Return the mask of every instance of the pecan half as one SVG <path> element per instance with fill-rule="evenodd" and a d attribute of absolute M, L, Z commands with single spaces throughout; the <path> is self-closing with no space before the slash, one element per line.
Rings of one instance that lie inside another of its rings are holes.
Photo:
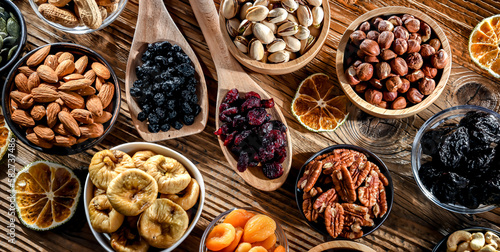
<path fill-rule="evenodd" d="M 304 190 L 304 192 L 309 192 L 314 186 L 318 179 L 320 175 L 322 170 L 323 162 L 319 161 L 312 161 L 306 165 L 306 170 L 301 178 L 299 179 L 298 184 L 298 188 Z"/>
<path fill-rule="evenodd" d="M 378 174 L 380 180 L 384 186 L 388 186 L 389 184 L 389 182 L 386 176 L 385 178 L 385 175 L 383 175 L 378 166 L 372 163 L 371 162 L 372 168 L 372 169 L 376 171 Z"/>
<path fill-rule="evenodd" d="M 330 205 L 337 202 L 338 200 L 338 196 L 335 190 L 336 189 L 331 188 L 325 192 L 320 195 L 315 201 L 313 207 L 318 213 L 323 213 L 328 204 L 329 205 Z"/>
<path fill-rule="evenodd" d="M 365 154 L 359 153 L 357 158 L 356 159 L 349 168 L 349 171 L 351 175 L 352 179 L 354 183 L 354 187 L 357 188 L 360 186 L 365 179 L 369 173 L 371 169 L 369 164 L 367 162 L 367 158 Z"/>
<path fill-rule="evenodd" d="M 344 226 L 344 211 L 342 206 L 338 203 L 334 203 L 332 204 L 327 206 L 325 210 L 325 225 L 327 230 L 330 235 L 334 238 L 338 237 L 342 231 Z"/>
<path fill-rule="evenodd" d="M 375 205 L 376 204 L 379 193 L 379 184 L 380 182 L 378 174 L 376 171 L 372 170 L 369 175 L 366 179 L 365 184 L 364 186 L 358 188 L 358 196 L 359 200 L 364 206 L 371 207 Z"/>
<path fill-rule="evenodd" d="M 356 192 L 354 188 L 354 184 L 353 182 L 350 174 L 346 167 L 347 166 L 342 165 L 341 164 L 340 169 L 334 171 L 331 176 L 336 190 L 342 199 L 343 200 L 351 203 L 355 201 L 356 201 Z"/>
<path fill-rule="evenodd" d="M 381 183 L 379 183 L 379 194 L 375 205 L 374 205 L 372 209 L 373 213 L 374 216 L 378 218 L 379 217 L 383 217 L 387 212 L 388 208 L 387 204 L 386 193 L 384 185 Z"/>
<path fill-rule="evenodd" d="M 359 231 L 353 231 L 358 228 L 354 227 L 355 224 L 354 224 L 350 226 L 345 226 L 343 230 L 340 235 L 342 237 L 349 239 L 357 239 L 362 237 L 364 233 L 363 232 L 359 226 Z"/>
<path fill-rule="evenodd" d="M 359 220 L 361 226 L 372 226 L 375 224 L 374 223 L 370 216 L 368 207 L 362 206 L 356 204 L 348 203 L 342 203 L 342 206 L 344 210 L 345 219 L 348 220 L 353 220 L 352 223 L 348 223 L 348 224 L 352 224 L 353 223 L 355 219 Z"/>
<path fill-rule="evenodd" d="M 351 150 L 339 149 L 344 151 L 335 153 L 336 149 L 333 154 L 329 156 L 322 160 L 324 164 L 323 171 L 324 174 L 328 175 L 333 173 L 333 171 L 339 169 L 339 165 L 343 165 L 347 167 L 350 167 L 362 154 L 356 151 Z"/>
<path fill-rule="evenodd" d="M 303 211 L 305 216 L 308 221 L 316 221 L 318 217 L 318 213 L 313 207 L 313 199 L 311 195 L 307 192 L 306 191 L 303 195 L 303 201 L 302 205 Z"/>

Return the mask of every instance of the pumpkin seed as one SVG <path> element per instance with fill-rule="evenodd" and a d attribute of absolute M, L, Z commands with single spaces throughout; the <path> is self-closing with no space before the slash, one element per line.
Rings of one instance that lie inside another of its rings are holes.
<path fill-rule="evenodd" d="M 5 32 L 0 32 L 0 37 L 3 39 L 7 37 L 9 35 Z"/>
<path fill-rule="evenodd" d="M 16 38 L 19 37 L 20 29 L 20 27 L 16 20 L 12 18 L 9 18 L 7 22 L 7 30 L 8 34 Z"/>
<path fill-rule="evenodd" d="M 4 37 L 0 36 L 0 50 L 3 46 L 3 38 Z"/>
<path fill-rule="evenodd" d="M 0 18 L 0 31 L 2 32 L 6 32 L 6 21 L 2 18 Z"/>
<path fill-rule="evenodd" d="M 5 58 L 6 58 L 8 54 L 8 50 L 9 50 L 8 48 L 4 48 L 0 50 L 0 56 L 4 57 Z"/>
<path fill-rule="evenodd" d="M 2 56 L 0 56 L 0 65 L 2 62 Z"/>
<path fill-rule="evenodd" d="M 7 61 L 10 60 L 16 51 L 18 47 L 18 45 L 17 45 L 13 47 L 9 50 L 8 54 Z"/>
<path fill-rule="evenodd" d="M 3 45 L 4 47 L 8 47 L 9 48 L 15 45 L 17 41 L 17 38 L 10 36 L 6 37 L 3 41 L 4 44 Z"/>

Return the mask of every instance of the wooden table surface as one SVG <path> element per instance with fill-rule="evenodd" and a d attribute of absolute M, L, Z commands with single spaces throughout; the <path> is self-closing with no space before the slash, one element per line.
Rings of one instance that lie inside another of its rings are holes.
<path fill-rule="evenodd" d="M 316 58 L 300 71 L 280 76 L 267 76 L 248 71 L 252 78 L 274 97 L 286 117 L 293 143 L 293 162 L 291 171 L 285 184 L 274 192 L 261 192 L 249 186 L 228 166 L 214 134 L 214 118 L 217 81 L 213 62 L 188 0 L 164 0 L 168 10 L 199 58 L 206 76 L 210 100 L 210 114 L 206 129 L 197 135 L 161 142 L 161 144 L 179 151 L 195 163 L 204 177 L 206 185 L 206 200 L 202 215 L 193 232 L 176 251 L 197 251 L 202 234 L 210 221 L 222 212 L 233 207 L 256 207 L 268 212 L 283 225 L 290 245 L 290 251 L 306 251 L 328 239 L 316 232 L 308 226 L 297 208 L 293 189 L 299 168 L 314 153 L 331 145 L 346 143 L 365 147 L 381 157 L 390 169 L 394 184 L 394 204 L 390 215 L 384 225 L 370 235 L 357 241 L 371 247 L 377 251 L 430 251 L 443 236 L 458 229 L 473 226 L 483 226 L 500 229 L 500 208 L 486 213 L 471 215 L 454 214 L 438 207 L 425 197 L 414 182 L 410 162 L 411 144 L 418 129 L 427 119 L 440 110 L 460 104 L 475 104 L 499 111 L 500 87 L 495 80 L 472 63 L 467 50 L 468 37 L 475 25 L 484 18 L 500 12 L 500 2 L 496 0 L 450 0 L 444 1 L 422 0 L 330 0 L 331 18 L 331 29 L 325 44 Z M 370 116 L 351 106 L 348 121 L 334 133 L 312 133 L 303 128 L 291 114 L 290 103 L 301 80 L 313 73 L 322 72 L 328 74 L 336 81 L 335 59 L 338 43 L 346 27 L 360 15 L 373 9 L 391 5 L 401 5 L 417 9 L 430 15 L 441 25 L 452 45 L 453 63 L 452 73 L 446 89 L 436 103 L 415 116 L 398 120 L 381 119 Z M 121 81 L 122 102 L 120 115 L 114 129 L 101 144 L 81 154 L 69 156 L 53 156 L 39 153 L 18 142 L 15 153 L 17 170 L 35 160 L 50 160 L 64 164 L 74 169 L 83 183 L 87 173 L 86 167 L 95 152 L 127 142 L 141 141 L 132 125 L 125 97 L 124 83 L 126 63 L 137 19 L 138 0 L 130 0 L 120 17 L 109 26 L 98 32 L 85 35 L 72 35 L 54 29 L 39 19 L 32 10 L 27 0 L 14 0 L 25 16 L 28 32 L 28 47 L 32 48 L 55 42 L 71 42 L 90 47 L 100 53 L 113 67 Z M 37 232 L 26 228 L 15 219 L 16 244 L 8 244 L 7 229 L 9 222 L 9 186 L 5 161 L 0 168 L 0 251 L 103 251 L 91 233 L 86 221 L 81 200 L 76 214 L 69 223 L 51 231 Z"/>

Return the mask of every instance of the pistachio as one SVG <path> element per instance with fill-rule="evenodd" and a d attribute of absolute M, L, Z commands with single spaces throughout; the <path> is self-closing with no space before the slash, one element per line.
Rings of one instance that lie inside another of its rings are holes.
<path fill-rule="evenodd" d="M 234 37 L 238 35 L 238 28 L 240 24 L 239 20 L 236 18 L 231 19 L 227 20 L 226 25 L 227 30 L 229 35 L 232 37 Z"/>
<path fill-rule="evenodd" d="M 248 46 L 249 42 L 248 41 L 245 37 L 241 36 L 237 36 L 234 41 L 234 43 L 239 50 L 244 53 L 248 53 Z"/>
<path fill-rule="evenodd" d="M 277 29 L 277 25 L 275 23 L 271 23 L 264 20 L 265 21 L 260 22 L 265 25 L 269 28 L 270 28 L 274 35 L 275 33 L 276 35 Z"/>
<path fill-rule="evenodd" d="M 281 36 L 288 36 L 295 35 L 298 31 L 298 24 L 290 21 L 287 21 L 278 27 L 277 34 Z"/>
<path fill-rule="evenodd" d="M 238 34 L 241 36 L 247 36 L 252 34 L 252 29 L 253 23 L 248 20 L 245 19 L 239 24 L 238 29 Z"/>
<path fill-rule="evenodd" d="M 310 30 L 306 27 L 302 25 L 299 25 L 298 28 L 298 32 L 294 35 L 297 39 L 302 40 L 306 39 L 308 38 L 310 34 Z"/>
<path fill-rule="evenodd" d="M 224 0 L 221 11 L 222 11 L 222 15 L 227 19 L 230 19 L 234 17 L 238 12 L 238 6 L 239 8 L 238 1 L 236 0 Z"/>
<path fill-rule="evenodd" d="M 272 42 L 275 38 L 275 37 L 271 29 L 265 25 L 260 23 L 255 23 L 252 28 L 254 36 L 258 39 L 264 44 L 268 44 Z"/>
<path fill-rule="evenodd" d="M 322 7 L 314 7 L 312 10 L 312 14 L 313 20 L 312 25 L 316 27 L 320 27 L 321 23 L 322 24 L 324 17 L 324 11 Z"/>
<path fill-rule="evenodd" d="M 270 24 L 271 23 L 278 23 L 286 20 L 288 16 L 288 12 L 283 8 L 277 8 L 270 10 L 268 16 Z"/>
<path fill-rule="evenodd" d="M 299 23 L 298 20 L 295 15 L 294 15 L 290 13 L 288 13 L 287 18 L 284 22 L 278 24 L 280 25 L 286 22 L 287 20 L 295 23 Z"/>
<path fill-rule="evenodd" d="M 288 62 L 290 57 L 290 55 L 288 52 L 284 51 L 279 51 L 274 53 L 273 53 L 268 56 L 268 60 L 273 63 L 281 63 Z"/>
<path fill-rule="evenodd" d="M 265 63 L 267 63 L 269 54 L 269 52 L 265 51 L 263 57 L 260 61 L 260 62 Z"/>
<path fill-rule="evenodd" d="M 312 25 L 313 20 L 313 16 L 310 8 L 306 5 L 300 5 L 298 9 L 297 10 L 297 17 L 299 21 L 300 24 L 305 26 L 308 27 Z"/>
<path fill-rule="evenodd" d="M 257 39 L 253 39 L 250 41 L 249 48 L 249 57 L 255 60 L 261 60 L 264 56 L 264 48 L 262 43 Z"/>
<path fill-rule="evenodd" d="M 284 42 L 285 40 L 286 46 L 286 50 L 287 50 L 291 52 L 297 52 L 299 51 L 301 47 L 301 43 L 297 38 L 290 36 L 287 36 L 283 37 Z"/>
<path fill-rule="evenodd" d="M 246 18 L 247 12 L 249 8 L 253 6 L 251 2 L 247 2 L 243 3 L 240 7 L 239 16 L 240 20 L 242 20 Z"/>
<path fill-rule="evenodd" d="M 284 8 L 290 13 L 292 13 L 296 11 L 299 7 L 299 5 L 297 1 L 295 0 L 281 0 L 281 3 Z"/>
<path fill-rule="evenodd" d="M 247 12 L 246 19 L 253 22 L 258 22 L 264 20 L 267 16 L 269 12 L 269 9 L 266 7 L 268 6 L 256 5 L 258 6 L 253 6 L 248 9 Z"/>
<path fill-rule="evenodd" d="M 254 6 L 261 5 L 267 7 L 269 4 L 270 3 L 269 0 L 255 0 L 254 4 L 252 5 Z"/>
<path fill-rule="evenodd" d="M 306 53 L 313 45 L 315 43 L 316 37 L 315 37 L 311 35 L 308 38 L 300 41 L 301 43 L 301 47 L 299 51 L 299 52 L 301 55 Z"/>
<path fill-rule="evenodd" d="M 271 53 L 272 53 L 283 50 L 285 49 L 287 45 L 285 41 L 283 39 L 279 38 L 277 38 L 266 46 L 267 51 Z"/>
<path fill-rule="evenodd" d="M 310 5 L 317 7 L 321 6 L 322 5 L 322 1 L 320 0 L 306 0 L 306 2 Z"/>
<path fill-rule="evenodd" d="M 286 50 L 284 51 L 289 54 L 289 61 L 293 60 L 297 58 L 297 54 Z"/>

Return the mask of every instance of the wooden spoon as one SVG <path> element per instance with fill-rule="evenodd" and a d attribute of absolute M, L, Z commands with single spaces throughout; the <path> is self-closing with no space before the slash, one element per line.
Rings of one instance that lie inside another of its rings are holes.
<path fill-rule="evenodd" d="M 237 88 L 242 93 L 246 93 L 252 91 L 259 93 L 263 99 L 267 99 L 271 98 L 260 86 L 251 79 L 229 52 L 227 47 L 224 42 L 218 21 L 219 19 L 213 0 L 190 0 L 191 5 L 198 22 L 205 37 L 217 70 L 218 85 L 217 100 L 216 127 L 219 128 L 221 124 L 218 116 L 219 112 L 219 106 L 227 93 L 230 89 Z M 226 158 L 234 170 L 250 185 L 260 190 L 267 191 L 272 191 L 278 189 L 285 181 L 288 175 L 291 165 L 292 157 L 291 136 L 287 129 L 287 158 L 283 164 L 284 172 L 282 176 L 276 179 L 270 179 L 266 178 L 260 167 L 252 167 L 243 172 L 237 171 L 237 161 L 232 153 L 223 145 L 223 141 L 219 139 L 219 143 Z M 286 121 L 279 108 L 276 105 L 274 108 L 266 110 L 272 115 L 272 120 L 278 120 L 286 125 Z"/>
<path fill-rule="evenodd" d="M 129 107 L 131 117 L 136 128 L 142 138 L 149 142 L 154 142 L 195 134 L 201 132 L 205 128 L 208 117 L 208 101 L 206 84 L 202 70 L 198 60 L 192 49 L 175 24 L 164 5 L 162 0 L 141 0 L 139 6 L 138 19 L 131 47 L 126 70 L 126 96 Z M 145 120 L 143 123 L 136 118 L 141 109 L 136 101 L 130 94 L 130 89 L 136 79 L 136 66 L 143 63 L 141 59 L 142 55 L 146 50 L 149 43 L 161 42 L 165 41 L 179 45 L 192 61 L 196 72 L 196 77 L 199 83 L 197 91 L 201 111 L 192 125 L 185 125 L 179 130 L 172 128 L 166 132 L 152 133 L 148 131 L 148 126 Z"/>

